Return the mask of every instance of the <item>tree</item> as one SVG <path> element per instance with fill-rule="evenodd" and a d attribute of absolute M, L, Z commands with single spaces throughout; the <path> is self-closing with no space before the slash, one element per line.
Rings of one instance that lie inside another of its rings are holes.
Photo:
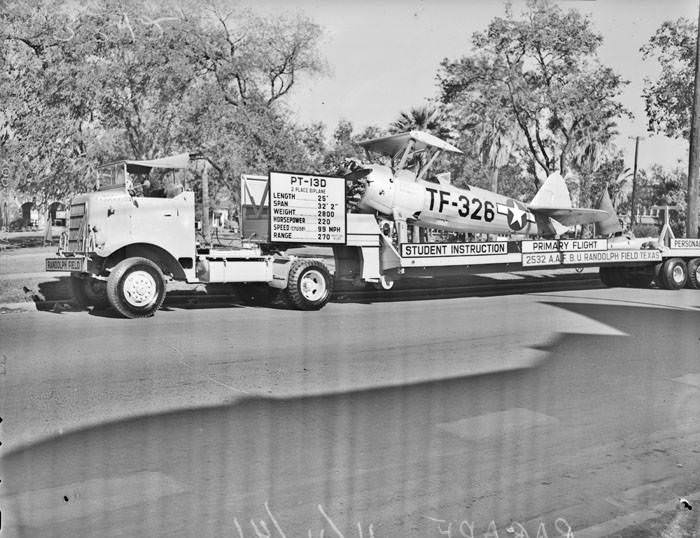
<path fill-rule="evenodd" d="M 590 19 L 573 10 L 563 13 L 558 7 L 547 2 L 531 0 L 522 18 L 515 18 L 508 9 L 505 18 L 496 17 L 485 31 L 476 33 L 473 38 L 474 54 L 455 60 L 443 60 L 438 76 L 441 92 L 441 100 L 464 119 L 470 118 L 491 134 L 490 139 L 503 146 L 495 134 L 516 128 L 519 133 L 518 150 L 536 180 L 558 169 L 564 175 L 583 161 L 599 164 L 600 151 L 594 147 L 608 145 L 615 133 L 616 119 L 629 113 L 617 100 L 625 82 L 609 68 L 601 65 L 597 59 L 597 49 L 603 39 L 593 31 Z"/>
<path fill-rule="evenodd" d="M 427 132 L 441 138 L 447 138 L 449 135 L 449 131 L 445 123 L 442 111 L 438 108 L 432 105 L 422 105 L 410 108 L 408 111 L 402 111 L 397 119 L 392 122 L 389 127 L 389 132 L 394 134 L 407 132 L 413 130 L 417 130 Z"/>
<path fill-rule="evenodd" d="M 644 60 L 654 59 L 660 64 L 661 71 L 656 81 L 645 77 L 643 93 L 648 121 L 649 131 L 676 138 L 689 138 L 693 101 L 695 51 L 697 35 L 697 23 L 684 18 L 673 21 L 665 21 L 641 49 Z"/>
<path fill-rule="evenodd" d="M 89 170 L 99 162 L 124 157 L 150 158 L 177 151 L 203 150 L 212 166 L 212 194 L 228 190 L 235 196 L 241 172 L 273 166 L 288 168 L 290 162 L 303 167 L 312 158 L 298 141 L 309 135 L 296 126 L 284 106 L 284 98 L 304 74 L 320 74 L 324 66 L 319 53 L 320 28 L 305 17 L 263 17 L 241 9 L 226 13 L 210 2 L 202 12 L 195 2 L 175 8 L 169 4 L 132 0 L 115 3 L 99 0 L 85 7 L 66 0 L 14 3 L 0 13 L 0 64 L 0 88 L 6 110 L 0 126 L 2 151 L 10 156 L 20 190 L 48 199 L 84 189 L 89 179 Z"/>
<path fill-rule="evenodd" d="M 657 164 L 651 166 L 649 173 L 649 180 L 652 205 L 665 206 L 676 206 L 679 208 L 675 211 L 671 211 L 669 217 L 671 227 L 675 235 L 682 236 L 685 230 L 687 214 L 687 173 L 681 166 L 668 170 Z"/>

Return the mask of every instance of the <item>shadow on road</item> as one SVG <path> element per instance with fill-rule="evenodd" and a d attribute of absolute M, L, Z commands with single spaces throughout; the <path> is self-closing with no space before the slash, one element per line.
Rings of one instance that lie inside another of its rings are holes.
<path fill-rule="evenodd" d="M 255 536 L 253 528 L 262 519 L 271 530 L 277 522 L 289 536 L 307 536 L 308 529 L 332 531 L 329 518 L 348 536 L 357 536 L 357 522 L 374 523 L 374 536 L 437 536 L 437 527 L 424 516 L 468 518 L 485 527 L 491 519 L 504 524 L 515 519 L 522 521 L 581 503 L 589 508 L 578 514 L 580 526 L 595 516 L 597 498 L 651 477 L 638 475 L 645 461 L 636 452 L 650 433 L 675 423 L 674 406 L 668 403 L 670 378 L 696 370 L 700 312 L 628 305 L 597 305 L 548 301 L 554 313 L 561 308 L 618 329 L 623 335 L 563 334 L 542 346 L 549 358 L 534 368 L 339 393 L 285 398 L 251 397 L 235 399 L 224 405 L 129 418 L 72 432 L 6 453 L 3 459 L 3 486 L 22 505 L 23 531 L 25 536 L 243 536 Z M 669 457 L 648 451 L 648 458 Z"/>

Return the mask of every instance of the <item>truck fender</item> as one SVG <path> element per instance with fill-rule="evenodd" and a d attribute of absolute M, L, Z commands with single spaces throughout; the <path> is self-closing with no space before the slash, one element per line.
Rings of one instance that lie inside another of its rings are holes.
<path fill-rule="evenodd" d="M 273 262 L 273 274 L 272 281 L 269 282 L 269 286 L 281 290 L 286 289 L 288 283 L 288 279 L 291 263 L 296 258 L 276 258 Z"/>
<path fill-rule="evenodd" d="M 124 259 L 138 257 L 149 259 L 158 265 L 164 275 L 169 275 L 178 280 L 184 280 L 186 277 L 183 267 L 170 253 L 161 247 L 152 244 L 142 243 L 137 243 L 124 246 L 112 253 L 107 259 L 106 267 L 111 268 L 115 266 Z"/>

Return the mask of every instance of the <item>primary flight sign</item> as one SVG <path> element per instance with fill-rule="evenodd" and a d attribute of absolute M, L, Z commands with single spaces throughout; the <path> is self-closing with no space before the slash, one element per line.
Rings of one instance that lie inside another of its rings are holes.
<path fill-rule="evenodd" d="M 270 242 L 278 242 L 312 244 L 344 244 L 346 240 L 345 179 L 340 177 L 271 171 L 269 175 L 270 201 Z"/>

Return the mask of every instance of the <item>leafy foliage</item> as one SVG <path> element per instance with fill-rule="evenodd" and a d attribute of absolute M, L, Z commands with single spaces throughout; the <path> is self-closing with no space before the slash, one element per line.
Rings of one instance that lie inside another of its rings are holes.
<path fill-rule="evenodd" d="M 226 199 L 225 190 L 234 197 L 240 172 L 287 166 L 291 160 L 304 167 L 322 159 L 310 154 L 299 139 L 308 140 L 310 133 L 294 125 L 284 108 L 283 99 L 302 76 L 321 74 L 325 67 L 318 50 L 321 29 L 306 17 L 264 17 L 239 9 L 226 12 L 218 5 L 181 4 L 177 9 L 172 4 L 126 0 L 116 3 L 100 0 L 85 6 L 66 0 L 12 2 L 0 15 L 1 64 L 0 89 L 7 97 L 0 132 L 0 144 L 18 189 L 46 203 L 84 189 L 90 180 L 90 171 L 97 163 L 124 157 L 149 158 L 180 151 L 203 151 L 213 168 L 213 196 Z"/>
<path fill-rule="evenodd" d="M 645 79 L 643 94 L 648 120 L 648 127 L 651 132 L 660 133 L 672 137 L 688 139 L 690 131 L 692 110 L 693 108 L 695 55 L 697 38 L 697 26 L 695 22 L 682 18 L 675 21 L 665 21 L 641 50 L 645 59 L 654 59 L 660 64 L 661 72 L 657 80 Z"/>
<path fill-rule="evenodd" d="M 481 133 L 474 141 L 484 162 L 496 169 L 514 153 L 518 154 L 536 180 L 558 169 L 563 174 L 582 164 L 595 169 L 605 158 L 615 132 L 617 117 L 630 114 L 617 100 L 625 82 L 609 68 L 599 64 L 596 53 L 603 38 L 593 31 L 590 19 L 573 10 L 566 12 L 546 1 L 531 1 L 522 17 L 517 19 L 509 10 L 504 18 L 495 18 L 485 31 L 476 33 L 473 38 L 474 53 L 455 60 L 443 60 L 438 76 L 442 101 L 457 118 L 457 130 L 475 128 Z"/>

